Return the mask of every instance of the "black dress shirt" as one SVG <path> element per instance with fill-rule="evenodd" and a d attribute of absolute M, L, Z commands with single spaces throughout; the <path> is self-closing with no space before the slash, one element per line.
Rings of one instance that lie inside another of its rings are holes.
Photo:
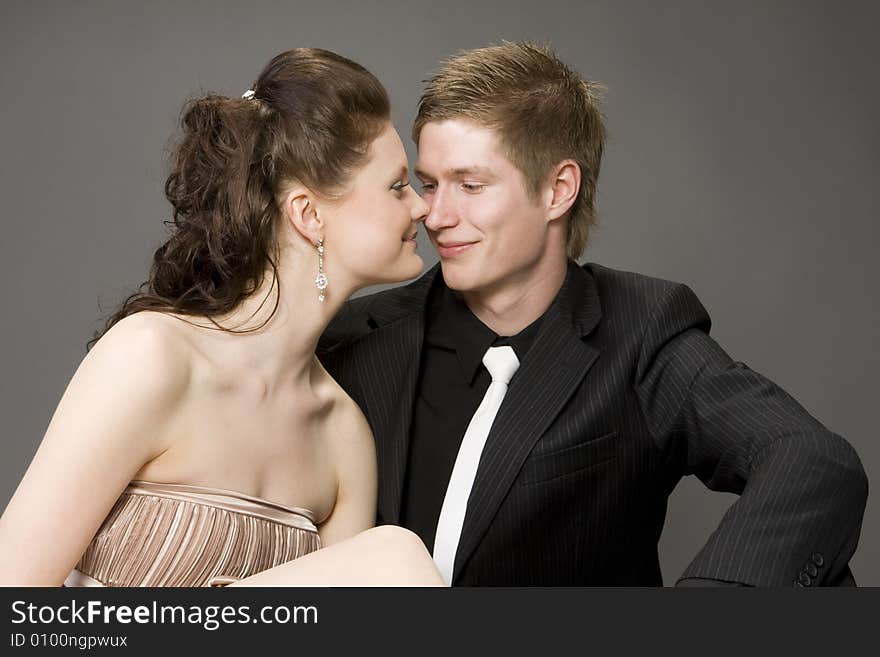
<path fill-rule="evenodd" d="M 481 402 L 491 382 L 491 378 L 481 360 L 489 347 L 511 345 L 521 365 L 541 323 L 540 318 L 514 336 L 499 336 L 473 315 L 459 294 L 449 289 L 439 275 L 429 297 L 426 312 L 426 326 L 410 436 L 410 441 L 401 510 L 401 524 L 420 536 L 428 549 L 432 551 L 438 519 L 448 484 L 460 445 L 471 418 Z M 508 386 L 515 387 L 517 379 L 515 373 Z"/>

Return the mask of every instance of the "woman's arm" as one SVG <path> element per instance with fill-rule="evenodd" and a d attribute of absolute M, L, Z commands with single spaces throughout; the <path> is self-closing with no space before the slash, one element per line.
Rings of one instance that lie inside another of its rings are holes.
<path fill-rule="evenodd" d="M 373 434 L 359 407 L 345 395 L 340 403 L 341 407 L 331 428 L 330 442 L 337 473 L 337 497 L 332 513 L 319 527 L 322 546 L 326 547 L 374 526 L 376 517 L 377 492 L 376 455 Z"/>
<path fill-rule="evenodd" d="M 127 317 L 109 331 L 83 360 L 64 393 L 37 452 L 0 521 L 0 585 L 60 585 L 73 568 L 121 492 L 140 468 L 167 448 L 174 414 L 185 394 L 188 380 L 188 360 L 161 319 L 149 313 Z"/>

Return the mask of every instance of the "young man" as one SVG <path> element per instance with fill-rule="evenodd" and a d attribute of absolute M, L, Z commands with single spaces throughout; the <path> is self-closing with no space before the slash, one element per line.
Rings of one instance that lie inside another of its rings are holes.
<path fill-rule="evenodd" d="M 857 545 L 868 484 L 857 455 L 847 442 L 823 427 L 779 387 L 730 357 L 708 336 L 710 319 L 687 286 L 594 265 L 576 265 L 589 235 L 605 136 L 594 84 L 583 80 L 548 50 L 527 44 L 507 44 L 465 52 L 447 61 L 427 85 L 412 133 L 420 149 L 416 171 L 431 209 L 424 223 L 441 263 L 411 285 L 351 301 L 325 334 L 319 354 L 330 372 L 363 408 L 375 434 L 379 463 L 379 522 L 407 526 L 423 539 L 445 577 L 454 585 L 662 585 L 657 549 L 669 495 L 681 477 L 693 473 L 712 489 L 741 495 L 678 582 L 802 587 L 853 582 L 847 564 Z"/>

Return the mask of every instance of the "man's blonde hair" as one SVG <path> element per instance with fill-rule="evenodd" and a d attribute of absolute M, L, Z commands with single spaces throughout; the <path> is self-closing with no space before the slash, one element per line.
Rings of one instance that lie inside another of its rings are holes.
<path fill-rule="evenodd" d="M 464 51 L 444 61 L 438 71 L 429 79 L 420 100 L 412 135 L 417 144 L 422 129 L 427 123 L 453 119 L 464 119 L 497 131 L 509 160 L 524 173 L 529 193 L 534 197 L 538 194 L 552 167 L 567 158 L 573 159 L 581 169 L 581 183 L 577 199 L 571 208 L 567 232 L 566 250 L 569 258 L 577 259 L 583 252 L 596 217 L 594 208 L 597 183 L 605 139 L 604 121 L 598 106 L 601 85 L 584 79 L 561 61 L 549 47 L 521 42 L 505 42 L 498 45 Z"/>

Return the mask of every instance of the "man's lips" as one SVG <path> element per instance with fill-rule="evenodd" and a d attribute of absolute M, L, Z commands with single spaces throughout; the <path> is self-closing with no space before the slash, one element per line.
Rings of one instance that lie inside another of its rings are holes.
<path fill-rule="evenodd" d="M 443 258 L 454 257 L 465 252 L 465 251 L 478 242 L 449 241 L 447 242 L 437 242 L 436 245 L 439 255 Z"/>

